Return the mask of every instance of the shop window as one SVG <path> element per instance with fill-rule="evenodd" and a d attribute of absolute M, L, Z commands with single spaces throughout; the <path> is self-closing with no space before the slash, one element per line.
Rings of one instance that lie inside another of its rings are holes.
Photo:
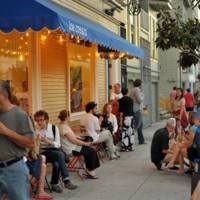
<path fill-rule="evenodd" d="M 84 109 L 86 104 L 93 99 L 94 73 L 92 65 L 93 60 L 92 59 L 92 53 L 93 49 L 94 48 L 76 44 L 69 44 L 68 55 L 69 53 L 69 70 L 70 92 L 70 102 L 71 112 L 74 113 L 80 112 L 85 110 Z"/>
<path fill-rule="evenodd" d="M 12 90 L 13 98 L 14 103 L 20 105 L 22 109 L 23 109 L 28 112 L 30 109 L 29 103 L 30 98 L 31 98 L 29 94 L 30 94 L 28 84 L 29 86 L 28 74 L 30 63 L 30 55 L 31 33 L 29 32 L 21 33 L 15 32 L 11 32 L 13 33 L 6 34 L 0 33 L 0 80 L 4 80 L 8 81 L 10 85 Z"/>

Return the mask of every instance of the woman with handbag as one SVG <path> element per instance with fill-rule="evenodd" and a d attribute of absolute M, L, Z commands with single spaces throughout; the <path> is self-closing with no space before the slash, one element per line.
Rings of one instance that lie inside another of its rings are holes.
<path fill-rule="evenodd" d="M 184 128 L 186 128 L 187 127 L 189 123 L 188 124 L 188 119 L 186 111 L 185 102 L 183 90 L 182 88 L 177 88 L 177 93 L 176 98 L 174 104 L 174 109 L 172 113 L 174 118 L 179 118 L 181 122 L 181 126 Z"/>

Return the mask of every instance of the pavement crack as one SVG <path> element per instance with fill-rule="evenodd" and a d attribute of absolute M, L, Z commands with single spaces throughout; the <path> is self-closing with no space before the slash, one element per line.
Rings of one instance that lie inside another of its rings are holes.
<path fill-rule="evenodd" d="M 146 178 L 144 180 L 138 187 L 134 192 L 133 195 L 132 193 L 128 199 L 129 200 L 133 200 L 134 197 L 141 188 L 148 180 L 149 179 L 150 179 L 155 172 L 156 171 L 153 172 Z"/>

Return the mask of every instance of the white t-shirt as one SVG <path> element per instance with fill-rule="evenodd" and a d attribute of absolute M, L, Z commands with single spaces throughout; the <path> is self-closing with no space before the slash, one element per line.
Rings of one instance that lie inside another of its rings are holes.
<path fill-rule="evenodd" d="M 62 147 L 66 154 L 68 155 L 72 154 L 72 151 L 76 151 L 80 152 L 80 151 L 82 147 L 83 146 L 79 146 L 70 142 L 65 136 L 68 135 L 74 135 L 74 133 L 70 127 L 66 124 L 62 123 L 61 122 L 58 126 L 60 132 L 61 140 Z"/>
<path fill-rule="evenodd" d="M 45 136 L 49 139 L 54 141 L 54 145 L 53 146 L 49 146 L 49 145 L 41 141 L 41 143 L 40 147 L 43 148 L 52 148 L 50 147 L 60 148 L 61 146 L 60 139 L 60 135 L 59 130 L 57 126 L 55 126 L 55 138 L 54 140 L 54 136 L 52 128 L 52 124 L 48 123 L 47 129 L 38 129 L 37 128 L 36 133 L 39 135 L 44 137 Z"/>
<path fill-rule="evenodd" d="M 118 94 L 117 94 L 113 92 L 112 92 L 110 96 L 110 100 L 118 100 L 122 98 L 123 97 L 122 93 Z"/>
<path fill-rule="evenodd" d="M 113 133 L 116 133 L 118 129 L 118 125 L 116 116 L 113 114 L 112 113 L 108 119 L 112 124 L 113 126 Z"/>
<path fill-rule="evenodd" d="M 93 138 L 93 142 L 94 142 L 98 141 L 99 137 L 99 133 L 98 135 L 97 130 L 101 131 L 100 130 L 100 126 L 99 121 L 97 117 L 90 113 L 87 113 L 81 120 L 81 125 L 85 127 L 86 131 L 90 137 L 91 136 Z"/>

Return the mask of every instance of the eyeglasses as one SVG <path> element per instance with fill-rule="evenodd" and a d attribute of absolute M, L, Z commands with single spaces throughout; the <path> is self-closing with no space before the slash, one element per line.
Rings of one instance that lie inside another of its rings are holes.
<path fill-rule="evenodd" d="M 44 122 L 46 120 L 43 118 L 39 118 L 37 119 L 36 117 L 35 121 L 38 122 Z"/>

